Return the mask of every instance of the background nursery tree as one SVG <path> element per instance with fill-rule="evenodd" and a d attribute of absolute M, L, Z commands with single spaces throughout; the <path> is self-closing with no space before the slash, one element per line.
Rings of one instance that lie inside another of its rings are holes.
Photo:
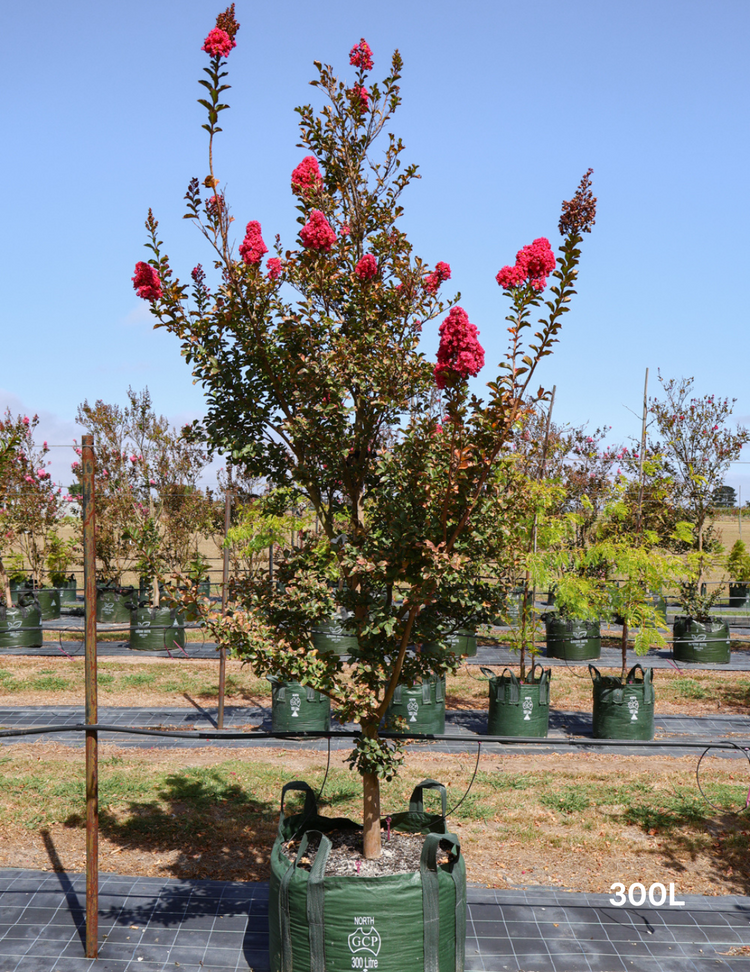
<path fill-rule="evenodd" d="M 663 454 L 665 468 L 672 478 L 676 502 L 682 511 L 681 520 L 691 522 L 694 530 L 694 547 L 699 553 L 711 546 L 714 538 L 709 519 L 713 507 L 715 491 L 722 486 L 731 461 L 738 459 L 742 448 L 750 439 L 750 431 L 739 425 L 733 430 L 728 426 L 735 400 L 712 396 L 692 397 L 694 378 L 665 380 L 659 376 L 663 388 L 664 400 L 652 399 L 650 407 L 662 440 L 655 449 Z M 699 571 L 698 582 L 704 577 L 702 567 Z"/>
<path fill-rule="evenodd" d="M 58 530 L 63 509 L 63 489 L 54 484 L 46 467 L 49 449 L 45 441 L 40 447 L 34 439 L 34 432 L 38 424 L 38 416 L 12 419 L 10 412 L 6 412 L 6 426 L 13 423 L 20 434 L 20 441 L 15 455 L 13 484 L 7 498 L 7 510 L 17 544 L 30 571 L 35 587 L 43 587 L 50 578 L 49 556 L 59 543 Z"/>
<path fill-rule="evenodd" d="M 274 255 L 262 266 L 267 250 L 258 221 L 249 220 L 237 254 L 229 233 L 232 216 L 215 170 L 214 144 L 226 86 L 226 58 L 234 47 L 237 27 L 230 7 L 203 44 L 210 58 L 204 81 L 209 139 L 208 174 L 187 187 L 187 212 L 212 248 L 217 283 L 211 285 L 200 264 L 192 272 L 191 288 L 174 277 L 150 212 L 147 222 L 152 260 L 137 264 L 133 284 L 163 325 L 181 338 L 182 352 L 209 398 L 206 425 L 213 444 L 272 486 L 287 488 L 311 504 L 323 532 L 308 531 L 280 557 L 277 585 L 255 576 L 239 587 L 231 615 L 210 621 L 214 636 L 261 672 L 305 683 L 330 696 L 341 718 L 359 722 L 362 731 L 350 760 L 364 780 L 364 856 L 380 857 L 380 778 L 391 778 L 401 758 L 398 745 L 377 731 L 398 684 L 453 670 L 457 657 L 446 650 L 427 656 L 408 646 L 437 640 L 468 623 L 480 623 L 497 615 L 518 561 L 512 548 L 515 521 L 527 519 L 522 486 L 506 456 L 516 421 L 544 392 L 530 393 L 537 363 L 552 350 L 573 293 L 582 236 L 594 224 L 595 202 L 587 173 L 559 221 L 562 243 L 557 260 L 545 238 L 519 250 L 515 265 L 501 269 L 497 279 L 511 301 L 509 353 L 484 402 L 468 393 L 467 380 L 485 364 L 477 330 L 464 310 L 439 296 L 452 271 L 443 260 L 431 267 L 417 257 L 399 223 L 402 193 L 417 175 L 416 165 L 402 163 L 403 143 L 388 127 L 400 103 L 401 58 L 397 51 L 382 83 L 369 78 L 375 56 L 363 39 L 350 53 L 353 78 L 338 81 L 331 67 L 318 63 L 313 85 L 325 100 L 318 114 L 309 104 L 298 108 L 303 158 L 290 176 L 300 224 L 296 245 L 285 249 L 277 239 Z M 342 606 L 360 646 L 346 667 L 340 656 L 312 649 L 311 628 Z M 450 308 L 441 325 L 437 365 L 418 350 L 423 329 Z M 436 386 L 442 393 L 442 422 L 431 411 Z"/>

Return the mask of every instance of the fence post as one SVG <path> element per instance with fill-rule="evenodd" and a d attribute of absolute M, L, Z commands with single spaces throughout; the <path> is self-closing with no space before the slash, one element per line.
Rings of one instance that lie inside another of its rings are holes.
<path fill-rule="evenodd" d="M 92 435 L 83 435 L 82 440 L 82 465 L 83 547 L 85 614 L 85 725 L 95 725 L 98 721 L 97 682 L 96 573 L 95 532 L 95 468 L 94 439 Z M 86 783 L 86 938 L 85 953 L 87 958 L 98 958 L 98 845 L 99 829 L 98 806 L 98 730 L 85 729 Z"/>

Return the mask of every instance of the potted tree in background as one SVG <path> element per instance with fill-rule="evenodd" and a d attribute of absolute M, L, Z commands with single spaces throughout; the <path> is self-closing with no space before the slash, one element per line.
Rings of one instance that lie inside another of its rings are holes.
<path fill-rule="evenodd" d="M 221 15 L 203 45 L 211 61 L 205 72 L 209 173 L 188 186 L 186 215 L 201 229 L 221 270 L 214 285 L 197 266 L 192 273 L 192 292 L 173 275 L 150 213 L 147 222 L 151 260 L 137 265 L 133 283 L 163 325 L 180 337 L 183 353 L 208 395 L 207 429 L 214 445 L 273 486 L 289 487 L 312 505 L 335 560 L 340 586 L 333 590 L 317 568 L 320 538 L 310 530 L 280 557 L 277 585 L 262 577 L 237 586 L 231 613 L 207 620 L 213 635 L 256 669 L 300 682 L 328 696 L 341 717 L 362 727 L 349 762 L 362 775 L 363 824 L 338 823 L 361 834 L 362 876 L 376 873 L 381 850 L 380 780 L 396 773 L 401 756 L 399 742 L 380 735 L 379 726 L 398 686 L 454 670 L 456 654 L 423 655 L 410 649 L 436 633 L 424 608 L 434 604 L 453 622 L 496 616 L 505 590 L 482 579 L 487 564 L 509 565 L 506 524 L 516 517 L 515 496 L 506 491 L 501 457 L 530 398 L 537 364 L 552 349 L 573 292 L 582 235 L 593 225 L 595 206 L 588 174 L 562 213 L 559 257 L 541 238 L 520 252 L 515 267 L 503 268 L 499 281 L 505 289 L 526 288 L 529 297 L 510 313 L 510 350 L 484 402 L 468 394 L 467 379 L 481 371 L 484 354 L 466 312 L 438 297 L 451 269 L 443 261 L 430 268 L 416 256 L 399 224 L 402 194 L 417 173 L 414 165 L 400 163 L 404 144 L 386 129 L 400 102 L 401 57 L 394 53 L 390 71 L 380 84 L 369 80 L 374 55 L 364 40 L 349 55 L 355 77 L 340 83 L 329 66 L 319 65 L 314 85 L 327 101 L 321 113 L 306 105 L 298 109 L 305 156 L 290 177 L 299 215 L 299 241 L 262 264 L 267 250 L 258 221 L 249 221 L 237 255 L 231 246 L 229 205 L 214 169 L 214 148 L 229 56 L 237 29 L 233 7 Z M 457 839 L 446 833 L 444 811 L 429 821 L 422 814 L 422 788 L 417 788 L 412 826 L 426 833 L 420 873 L 360 881 L 356 874 L 333 885 L 323 872 L 331 842 L 320 838 L 311 881 L 300 865 L 308 846 L 308 833 L 291 860 L 284 817 L 273 853 L 270 908 L 272 969 L 332 961 L 346 953 L 356 914 L 376 912 L 378 922 L 410 930 L 380 944 L 379 969 L 435 968 L 449 956 L 452 968 L 463 968 L 464 869 Z M 345 608 L 359 645 L 346 668 L 340 655 L 313 649 L 309 621 L 329 617 L 334 606 Z M 335 911 L 341 934 L 317 936 L 305 912 L 310 893 Z M 452 917 L 425 935 L 412 933 L 423 921 L 423 894 L 431 886 Z M 418 351 L 422 331 L 443 314 L 437 365 Z M 309 789 L 301 831 L 321 826 Z M 436 382 L 443 394 L 443 419 L 438 423 L 428 407 Z M 463 586 L 473 601 L 458 606 L 442 595 Z M 444 863 L 435 857 L 441 837 L 448 848 Z M 541 308 L 541 318 L 528 344 L 523 340 Z M 385 149 L 375 162 L 375 143 L 382 134 Z M 291 885 L 302 894 L 285 895 Z"/>
<path fill-rule="evenodd" d="M 734 544 L 727 558 L 726 567 L 730 577 L 729 592 L 729 607 L 746 608 L 750 603 L 750 554 L 742 540 L 738 539 Z"/>
<path fill-rule="evenodd" d="M 48 562 L 53 547 L 56 543 L 63 507 L 62 488 L 54 484 L 47 469 L 49 449 L 45 441 L 40 447 L 34 440 L 34 432 L 38 424 L 38 416 L 22 419 L 24 433 L 15 456 L 15 485 L 8 499 L 8 512 L 13 528 L 17 545 L 29 569 L 30 587 L 39 606 L 42 620 L 60 618 L 60 591 L 53 585 Z"/>
<path fill-rule="evenodd" d="M 13 417 L 8 409 L 0 423 L 0 647 L 5 648 L 42 646 L 43 641 L 40 610 L 31 593 L 22 595 L 23 602 L 15 606 L 12 599 L 9 561 L 15 556 L 11 551 L 15 536 L 15 525 L 11 513 L 11 504 L 18 487 L 18 478 L 23 466 L 19 456 L 30 422 L 28 417 Z"/>

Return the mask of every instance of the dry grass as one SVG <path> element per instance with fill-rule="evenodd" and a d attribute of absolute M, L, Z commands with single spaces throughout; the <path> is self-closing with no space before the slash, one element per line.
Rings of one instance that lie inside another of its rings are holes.
<path fill-rule="evenodd" d="M 448 821 L 461 838 L 470 880 L 491 886 L 541 885 L 606 893 L 613 882 L 674 883 L 679 893 L 750 894 L 749 826 L 745 816 L 734 816 L 728 808 L 744 805 L 749 783 L 746 760 L 715 759 L 703 778 L 707 793 L 724 808 L 715 812 L 701 798 L 695 783 L 695 760 L 573 754 L 562 756 L 485 756 L 471 793 Z M 280 788 L 291 779 L 305 778 L 317 791 L 323 781 L 325 754 L 288 750 L 233 750 L 230 756 L 222 749 L 133 751 L 102 745 L 100 773 L 101 870 L 133 874 L 241 880 L 267 879 L 269 856 L 276 829 Z M 3 755 L 4 786 L 0 796 L 0 866 L 83 869 L 85 848 L 83 754 L 54 743 L 15 746 Z M 449 791 L 449 809 L 462 797 L 473 771 L 473 758 L 411 752 L 401 778 L 383 787 L 383 814 L 405 809 L 412 786 L 426 776 L 444 781 Z M 361 819 L 359 782 L 343 765 L 343 755 L 334 754 L 322 804 L 324 814 Z"/>

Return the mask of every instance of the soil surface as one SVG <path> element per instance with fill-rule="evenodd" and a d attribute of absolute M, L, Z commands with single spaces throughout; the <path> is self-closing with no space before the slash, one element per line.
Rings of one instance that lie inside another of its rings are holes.
<path fill-rule="evenodd" d="M 363 837 L 360 831 L 334 831 L 327 834 L 332 845 L 326 864 L 325 873 L 338 876 L 355 876 L 370 877 L 414 872 L 419 870 L 424 837 L 420 834 L 407 834 L 388 830 L 382 836 L 382 856 L 376 860 L 366 860 L 363 856 Z M 309 871 L 316 859 L 320 843 L 320 836 L 316 833 L 310 835 L 306 850 L 298 865 Z M 300 840 L 293 839 L 282 845 L 288 859 L 294 861 L 300 848 Z M 441 842 L 438 864 L 448 862 L 449 844 Z"/>

